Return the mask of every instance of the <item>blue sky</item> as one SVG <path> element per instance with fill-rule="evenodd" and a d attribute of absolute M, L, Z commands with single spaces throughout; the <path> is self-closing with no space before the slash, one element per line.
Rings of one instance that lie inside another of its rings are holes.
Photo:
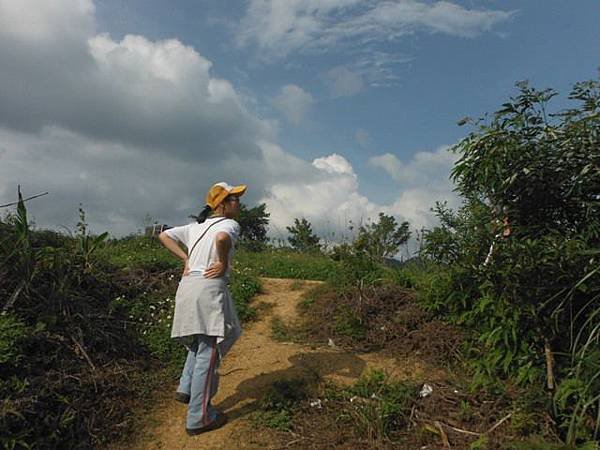
<path fill-rule="evenodd" d="M 28 194 L 49 190 L 51 195 L 30 205 L 38 225 L 52 227 L 75 224 L 78 203 L 82 202 L 96 231 L 107 229 L 118 235 L 136 230 L 146 214 L 161 222 L 180 223 L 200 205 L 205 190 L 215 181 L 249 182 L 247 203 L 266 202 L 273 218 L 272 236 L 278 236 L 295 217 L 306 216 L 322 234 L 333 232 L 350 220 L 361 221 L 384 211 L 421 228 L 435 223 L 428 210 L 436 199 L 458 204 L 447 177 L 454 158 L 445 151 L 469 131 L 455 124 L 462 116 L 476 117 L 495 110 L 515 91 L 514 82 L 526 79 L 539 88 L 552 87 L 561 93 L 555 107 L 561 107 L 572 83 L 597 76 L 600 59 L 600 1 L 428 1 L 324 0 L 172 1 L 60 0 L 49 6 L 43 2 L 0 0 L 0 57 L 7 63 L 0 71 L 0 137 L 0 202 L 11 201 L 18 182 Z"/>

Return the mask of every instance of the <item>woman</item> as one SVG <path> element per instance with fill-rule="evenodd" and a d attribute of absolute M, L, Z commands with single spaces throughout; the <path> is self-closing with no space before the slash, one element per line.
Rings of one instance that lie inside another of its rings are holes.
<path fill-rule="evenodd" d="M 184 270 L 176 295 L 176 302 L 171 337 L 182 341 L 189 350 L 175 398 L 179 401 L 189 403 L 185 430 L 190 436 L 221 427 L 226 421 L 226 417 L 211 405 L 211 398 L 216 394 L 218 387 L 217 369 L 221 360 L 241 334 L 241 328 L 228 287 L 228 280 L 235 244 L 240 232 L 239 224 L 234 220 L 239 214 L 239 197 L 246 192 L 246 185 L 232 186 L 221 181 L 211 187 L 206 197 L 206 206 L 195 223 L 169 229 L 161 233 L 159 237 L 164 246 L 184 262 Z M 187 248 L 187 252 L 180 247 L 179 242 Z"/>

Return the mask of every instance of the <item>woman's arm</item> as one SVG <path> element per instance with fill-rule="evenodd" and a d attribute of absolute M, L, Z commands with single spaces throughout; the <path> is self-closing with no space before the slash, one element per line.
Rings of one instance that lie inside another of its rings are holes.
<path fill-rule="evenodd" d="M 165 232 L 161 232 L 159 236 L 160 242 L 173 254 L 179 258 L 183 260 L 184 264 L 183 276 L 189 275 L 188 257 L 187 253 L 180 247 L 177 241 L 168 236 Z"/>
<path fill-rule="evenodd" d="M 217 261 L 210 265 L 210 266 L 204 273 L 204 278 L 218 278 L 223 276 L 227 271 L 229 259 L 229 252 L 232 244 L 231 239 L 226 232 L 221 231 L 217 233 L 215 240 L 215 244 L 217 255 Z"/>

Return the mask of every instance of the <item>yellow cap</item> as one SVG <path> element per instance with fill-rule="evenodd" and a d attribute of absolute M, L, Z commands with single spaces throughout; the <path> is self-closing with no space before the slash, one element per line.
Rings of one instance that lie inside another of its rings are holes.
<path fill-rule="evenodd" d="M 209 190 L 206 196 L 206 204 L 210 206 L 214 210 L 227 196 L 231 195 L 235 195 L 240 196 L 244 194 L 248 186 L 244 185 L 233 186 L 224 182 L 220 182 L 213 185 Z"/>

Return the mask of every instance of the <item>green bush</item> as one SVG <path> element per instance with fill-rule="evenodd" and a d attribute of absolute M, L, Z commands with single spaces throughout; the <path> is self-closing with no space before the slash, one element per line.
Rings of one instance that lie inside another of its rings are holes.
<path fill-rule="evenodd" d="M 452 174 L 458 190 L 465 200 L 463 207 L 456 212 L 438 204 L 435 209 L 441 225 L 424 235 L 423 256 L 448 267 L 432 280 L 431 291 L 422 298 L 429 308 L 475 330 L 482 347 L 475 360 L 478 377 L 513 376 L 522 384 L 541 383 L 549 371 L 554 375 L 546 381 L 550 387 L 556 379 L 558 386 L 554 406 L 563 436 L 570 445 L 598 436 L 600 425 L 599 397 L 600 387 L 600 366 L 596 351 L 600 330 L 600 277 L 598 273 L 598 249 L 600 245 L 600 151 L 600 79 L 576 84 L 569 97 L 578 103 L 575 108 L 556 113 L 549 113 L 548 103 L 557 94 L 551 90 L 538 91 L 523 83 L 518 84 L 519 94 L 504 105 L 487 123 L 477 121 L 475 130 L 453 148 L 460 156 Z"/>
<path fill-rule="evenodd" d="M 93 253 L 103 240 L 102 236 L 91 236 L 81 228 L 77 236 L 59 238 L 54 234 L 30 229 L 21 193 L 16 214 L 3 223 L 0 244 L 0 297 L 3 301 L 0 319 L 0 412 L 1 446 L 9 448 L 91 448 L 102 444 L 129 429 L 132 423 L 124 404 L 139 396 L 138 384 L 131 381 L 148 361 L 147 351 L 127 325 L 127 318 L 109 308 L 110 301 L 123 288 L 109 274 L 99 271 Z"/>

